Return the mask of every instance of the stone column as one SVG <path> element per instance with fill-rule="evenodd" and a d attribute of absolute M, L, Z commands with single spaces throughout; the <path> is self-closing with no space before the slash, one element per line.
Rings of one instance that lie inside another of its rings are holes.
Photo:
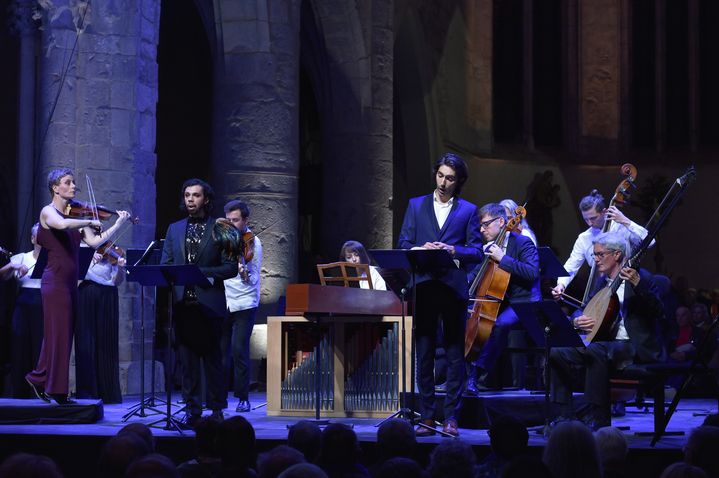
<path fill-rule="evenodd" d="M 98 0 L 90 3 L 78 0 L 54 0 L 43 13 L 44 26 L 41 59 L 40 110 L 40 132 L 49 125 L 42 151 L 37 193 L 41 205 L 47 203 L 48 196 L 44 177 L 49 169 L 64 166 L 74 169 L 77 183 L 83 191 L 77 195 L 86 200 L 85 173 L 92 179 L 98 202 L 114 209 L 127 209 L 140 218 L 140 223 L 124 235 L 118 244 L 125 247 L 144 248 L 154 236 L 155 212 L 155 118 L 157 95 L 157 74 L 156 51 L 159 23 L 159 0 Z M 134 283 L 120 286 L 120 362 L 122 391 L 137 392 L 139 385 L 137 378 L 127 379 L 127 371 L 133 361 L 135 371 L 138 365 L 140 346 L 145 347 L 145 358 L 151 358 L 151 333 L 144 344 L 139 343 L 139 323 L 140 314 L 139 289 Z M 150 302 L 145 303 L 146 330 L 152 330 L 155 325 Z"/>
<path fill-rule="evenodd" d="M 31 249 L 30 238 L 30 227 L 36 222 L 39 209 L 34 200 L 32 188 L 33 183 L 35 160 L 35 97 L 36 75 L 36 56 L 37 40 L 39 36 L 38 23 L 33 19 L 35 0 L 16 0 L 14 5 L 15 11 L 15 20 L 12 25 L 20 39 L 18 87 L 19 91 L 17 128 L 18 133 L 17 172 L 17 222 L 18 226 L 16 250 L 23 251 Z"/>
<path fill-rule="evenodd" d="M 298 153 L 299 33 L 299 1 L 249 1 L 215 0 L 217 40 L 215 63 L 215 86 L 213 176 L 212 181 L 222 204 L 230 199 L 239 198 L 248 204 L 251 210 L 250 226 L 259 236 L 264 248 L 261 287 L 262 304 L 276 302 L 297 274 L 297 199 L 299 158 Z"/>
<path fill-rule="evenodd" d="M 623 11 L 623 0 L 598 0 L 590 2 L 580 2 L 577 10 L 578 18 L 579 118 L 580 149 L 615 151 L 620 137 L 621 114 L 620 93 L 622 77 L 621 62 L 623 45 L 621 15 Z"/>
<path fill-rule="evenodd" d="M 394 1 L 357 2 L 337 0 L 319 0 L 312 2 L 317 24 L 321 26 L 329 64 L 327 84 L 316 85 L 327 97 L 326 103 L 319 104 L 323 133 L 323 192 L 317 192 L 323 195 L 322 236 L 322 250 L 328 257 L 335 258 L 343 242 L 349 239 L 359 240 L 368 248 L 392 248 L 393 134 L 393 56 L 394 40 L 393 23 Z"/>

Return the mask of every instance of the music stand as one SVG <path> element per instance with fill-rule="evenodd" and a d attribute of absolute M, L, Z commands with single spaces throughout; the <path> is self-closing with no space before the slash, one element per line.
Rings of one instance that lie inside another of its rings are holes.
<path fill-rule="evenodd" d="M 432 430 L 442 435 L 450 437 L 453 435 L 429 426 L 416 420 L 420 414 L 406 406 L 407 391 L 406 386 L 406 346 L 404 338 L 406 334 L 405 319 L 406 298 L 407 286 L 412 287 L 412 312 L 416 314 L 416 273 L 421 272 L 432 272 L 444 269 L 448 269 L 456 266 L 447 250 L 430 250 L 418 249 L 412 250 L 391 249 L 387 250 L 373 250 L 367 251 L 382 270 L 397 271 L 398 274 L 410 272 L 410 283 L 405 285 L 398 292 L 396 281 L 391 285 L 394 292 L 398 294 L 402 303 L 402 392 L 400 396 L 400 409 L 376 425 L 377 426 L 392 418 L 399 417 L 409 420 L 411 424 Z M 414 366 L 415 356 L 414 343 L 416 320 L 415 314 L 411 331 L 411 348 L 412 366 L 410 378 L 411 389 L 414 397 Z"/>
<path fill-rule="evenodd" d="M 200 270 L 198 266 L 193 264 L 185 265 L 154 265 L 140 266 L 128 268 L 130 274 L 138 273 L 141 268 L 148 282 L 153 282 L 156 287 L 168 287 L 167 355 L 168 362 L 172 363 L 172 321 L 174 286 L 209 286 L 210 282 Z M 182 428 L 177 420 L 173 418 L 171 408 L 172 390 L 169 367 L 165 367 L 166 409 L 166 417 L 147 425 L 152 426 L 164 422 L 164 430 L 175 430 L 182 434 Z"/>
<path fill-rule="evenodd" d="M 544 435 L 548 433 L 550 418 L 550 405 L 549 384 L 550 380 L 549 365 L 550 352 L 552 347 L 584 347 L 584 343 L 571 323 L 564 314 L 557 302 L 553 300 L 544 300 L 537 302 L 517 302 L 510 304 L 514 311 L 534 342 L 539 346 L 543 347 L 545 360 L 544 374 L 545 418 Z"/>
<path fill-rule="evenodd" d="M 537 249 L 538 251 L 540 267 L 540 276 L 546 278 L 551 278 L 566 277 L 570 275 L 559 261 L 553 251 L 548 246 L 542 246 Z"/>
<path fill-rule="evenodd" d="M 157 414 L 163 413 L 155 407 L 154 336 L 153 330 L 153 349 L 151 383 L 151 392 L 149 397 L 145 400 L 145 290 L 146 286 L 155 287 L 155 300 L 156 298 L 156 286 L 153 282 L 153 276 L 144 272 L 143 268 L 138 266 L 151 264 L 156 265 L 159 261 L 159 254 L 163 242 L 153 240 L 145 250 L 133 249 L 126 251 L 127 263 L 132 264 L 127 271 L 127 282 L 138 282 L 141 287 L 140 316 L 140 333 L 141 337 L 140 358 L 140 402 L 129 407 L 129 411 L 121 418 L 124 423 L 132 416 L 146 417 L 145 408 Z"/>

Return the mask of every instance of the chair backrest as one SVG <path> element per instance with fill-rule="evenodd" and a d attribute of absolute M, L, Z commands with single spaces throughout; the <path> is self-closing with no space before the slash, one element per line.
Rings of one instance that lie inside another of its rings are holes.
<path fill-rule="evenodd" d="M 363 281 L 367 283 L 369 289 L 373 289 L 373 285 L 370 276 L 369 265 L 346 262 L 335 262 L 327 264 L 318 264 L 317 269 L 319 276 L 321 285 L 331 285 L 360 288 Z"/>

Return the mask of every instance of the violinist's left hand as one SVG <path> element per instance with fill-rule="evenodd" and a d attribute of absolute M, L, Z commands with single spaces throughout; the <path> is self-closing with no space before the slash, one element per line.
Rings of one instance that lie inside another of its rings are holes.
<path fill-rule="evenodd" d="M 118 215 L 118 218 L 114 224 L 118 226 L 126 222 L 130 217 L 130 216 L 129 212 L 123 210 L 120 210 L 116 211 Z"/>
<path fill-rule="evenodd" d="M 619 277 L 631 283 L 635 287 L 640 283 L 641 278 L 637 270 L 628 267 L 622 268 L 619 273 Z"/>
<path fill-rule="evenodd" d="M 485 250 L 485 254 L 486 254 L 493 259 L 498 263 L 500 262 L 505 255 L 505 253 L 502 248 L 493 243 Z"/>

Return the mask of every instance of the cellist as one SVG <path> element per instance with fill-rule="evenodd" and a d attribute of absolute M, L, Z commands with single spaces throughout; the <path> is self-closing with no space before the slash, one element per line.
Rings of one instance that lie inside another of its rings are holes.
<path fill-rule="evenodd" d="M 577 237 L 569 257 L 563 266 L 570 276 L 558 278 L 556 287 L 552 288 L 552 294 L 555 299 L 560 299 L 563 293 L 577 272 L 585 261 L 591 267 L 594 261 L 592 255 L 592 240 L 602 232 L 606 220 L 613 221 L 607 232 L 616 232 L 625 238 L 633 248 L 639 245 L 648 233 L 646 229 L 628 218 L 614 205 L 607 208 L 604 197 L 595 189 L 591 191 L 589 195 L 583 197 L 579 203 L 580 212 L 584 221 L 589 227 Z M 651 241 L 650 248 L 654 245 L 656 241 Z"/>
<path fill-rule="evenodd" d="M 480 231 L 484 244 L 485 260 L 495 261 L 499 267 L 511 274 L 507 289 L 489 338 L 482 348 L 477 359 L 472 362 L 466 390 L 471 394 L 487 388 L 486 381 L 489 373 L 493 371 L 498 358 L 507 346 L 510 331 L 518 325 L 518 318 L 510 304 L 514 302 L 533 302 L 541 300 L 539 261 L 537 248 L 531 239 L 514 231 L 505 236 L 505 244 L 496 244 L 495 240 L 507 221 L 505 209 L 501 204 L 489 203 L 480 208 Z M 468 276 L 471 283 L 481 267 L 479 264 Z M 515 381 L 521 377 L 514 377 Z"/>

